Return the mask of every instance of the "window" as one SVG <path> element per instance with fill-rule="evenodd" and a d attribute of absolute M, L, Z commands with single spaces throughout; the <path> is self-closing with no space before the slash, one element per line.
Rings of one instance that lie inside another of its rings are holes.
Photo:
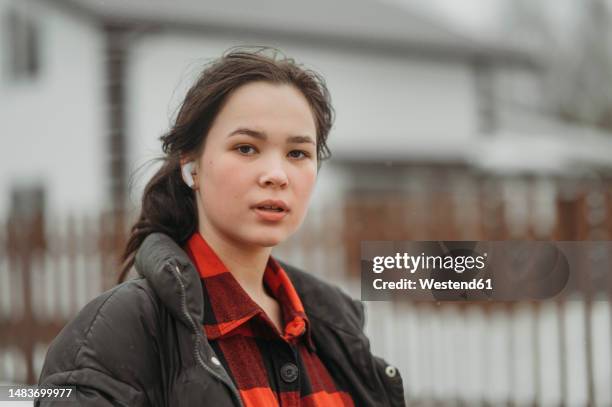
<path fill-rule="evenodd" d="M 3 22 L 2 27 L 4 32 L 2 36 L 5 40 L 3 46 L 5 50 L 4 60 L 7 77 L 13 80 L 30 79 L 35 78 L 39 72 L 40 66 L 39 31 L 35 21 L 23 10 L 12 7 L 7 10 L 3 18 Z"/>

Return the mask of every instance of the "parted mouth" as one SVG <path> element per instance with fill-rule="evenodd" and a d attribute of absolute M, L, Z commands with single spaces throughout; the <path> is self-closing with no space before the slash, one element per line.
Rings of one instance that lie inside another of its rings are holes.
<path fill-rule="evenodd" d="M 289 212 L 289 207 L 284 201 L 280 200 L 266 200 L 256 204 L 251 207 L 254 209 L 258 209 L 274 211 L 279 212 Z"/>

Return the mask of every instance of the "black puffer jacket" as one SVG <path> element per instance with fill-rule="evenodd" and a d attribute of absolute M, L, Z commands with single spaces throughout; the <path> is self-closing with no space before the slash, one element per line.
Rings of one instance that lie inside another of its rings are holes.
<path fill-rule="evenodd" d="M 153 233 L 145 239 L 136 256 L 136 268 L 142 277 L 128 281 L 102 294 L 88 304 L 60 333 L 49 348 L 40 378 L 40 385 L 75 385 L 79 406 L 206 406 L 217 407 L 242 405 L 236 389 L 224 368 L 211 362 L 214 353 L 201 327 L 205 310 L 199 274 L 185 252 L 166 235 Z M 371 354 L 368 340 L 363 333 L 364 319 L 363 305 L 347 296 L 338 289 L 288 265 L 281 263 L 299 294 L 311 324 L 312 334 L 319 356 L 336 381 L 344 384 L 358 406 L 404 406 L 403 383 L 398 371 L 383 360 Z M 37 401 L 35 405 L 52 406 L 52 401 Z"/>

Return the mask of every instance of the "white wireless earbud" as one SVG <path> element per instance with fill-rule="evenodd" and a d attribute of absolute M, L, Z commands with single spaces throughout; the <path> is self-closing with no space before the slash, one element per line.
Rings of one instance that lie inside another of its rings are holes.
<path fill-rule="evenodd" d="M 181 168 L 182 177 L 185 183 L 191 188 L 193 188 L 195 184 L 195 182 L 193 178 L 193 171 L 195 163 L 194 161 L 190 161 L 190 162 L 185 163 Z"/>

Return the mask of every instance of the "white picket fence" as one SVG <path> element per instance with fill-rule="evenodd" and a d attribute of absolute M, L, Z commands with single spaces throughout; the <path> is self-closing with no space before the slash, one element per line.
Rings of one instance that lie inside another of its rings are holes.
<path fill-rule="evenodd" d="M 592 339 L 592 383 L 588 384 L 585 323 L 586 313 L 585 302 L 577 298 L 565 303 L 562 309 L 554 302 L 541 302 L 537 308 L 530 304 L 520 303 L 511 309 L 502 305 L 486 310 L 480 305 L 461 307 L 445 304 L 413 304 L 382 302 L 368 302 L 367 307 L 367 331 L 374 351 L 382 355 L 391 363 L 395 363 L 403 376 L 408 400 L 419 401 L 426 405 L 462 402 L 466 405 L 507 405 L 511 402 L 516 406 L 589 406 L 589 385 L 593 386 L 593 406 L 612 406 L 611 378 L 612 344 L 609 300 L 594 301 L 590 310 Z M 563 358 L 566 368 L 562 368 Z"/>

